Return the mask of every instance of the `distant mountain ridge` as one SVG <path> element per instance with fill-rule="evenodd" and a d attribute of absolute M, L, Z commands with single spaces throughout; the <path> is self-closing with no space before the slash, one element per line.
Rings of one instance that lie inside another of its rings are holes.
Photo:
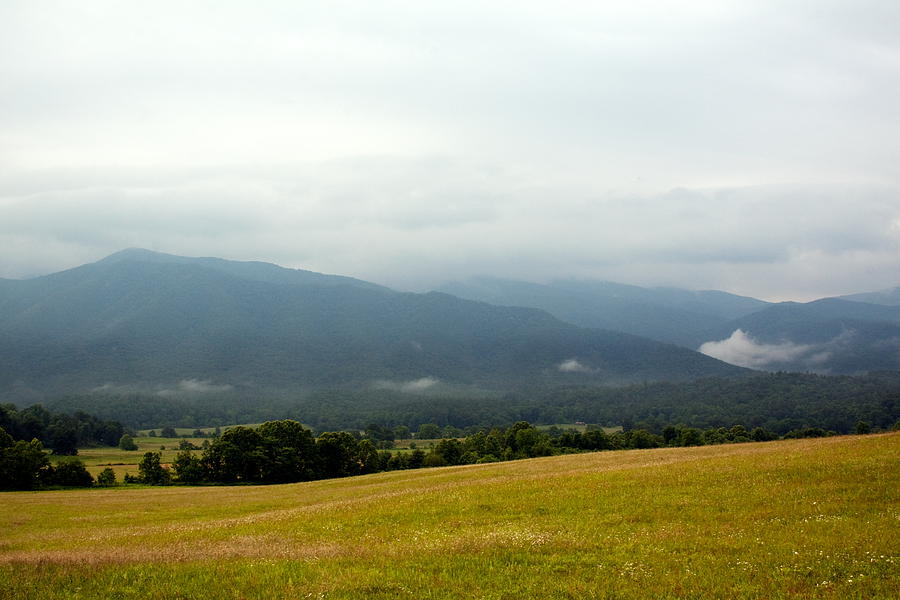
<path fill-rule="evenodd" d="M 733 363 L 751 366 L 744 358 L 752 358 L 759 363 L 755 366 L 776 370 L 809 371 L 826 373 L 859 374 L 877 370 L 900 370 L 900 306 L 890 306 L 857 302 L 834 298 L 827 298 L 807 303 L 786 302 L 773 305 L 763 310 L 724 324 L 706 334 L 707 339 L 719 345 L 703 345 L 703 351 Z M 735 336 L 737 331 L 743 332 L 747 337 Z"/>
<path fill-rule="evenodd" d="M 763 301 L 719 291 L 692 291 L 673 288 L 647 288 L 609 282 L 562 280 L 544 284 L 508 280 L 490 277 L 475 277 L 464 281 L 452 282 L 439 286 L 437 290 L 465 298 L 499 305 L 524 306 L 545 310 L 560 319 L 580 326 L 621 331 L 695 349 L 702 343 L 704 333 L 724 323 L 762 309 L 771 304 Z"/>
<path fill-rule="evenodd" d="M 180 382 L 200 382 L 184 389 L 262 389 L 301 390 L 333 385 L 394 386 L 398 389 L 423 389 L 439 385 L 471 385 L 494 388 L 531 383 L 613 383 L 741 374 L 742 370 L 692 351 L 622 333 L 578 328 L 537 309 L 492 306 L 435 292 L 424 294 L 403 293 L 356 279 L 283 268 L 272 264 L 174 256 L 131 248 L 97 262 L 34 279 L 5 281 L 0 284 L 0 397 L 13 399 L 21 394 L 74 393 L 107 387 L 170 390 Z"/>
<path fill-rule="evenodd" d="M 860 293 L 842 296 L 838 298 L 844 300 L 891 306 L 900 306 L 900 286 L 873 292 Z"/>
<path fill-rule="evenodd" d="M 875 370 L 900 370 L 900 301 L 893 303 L 900 288 L 839 298 L 827 298 L 806 303 L 789 302 L 771 303 L 717 291 L 693 291 L 668 288 L 647 288 L 607 282 L 559 281 L 543 284 L 478 277 L 443 285 L 437 289 L 466 298 L 506 305 L 540 308 L 565 321 L 582 326 L 617 330 L 702 351 L 729 363 L 758 369 L 843 374 L 860 374 Z"/>
<path fill-rule="evenodd" d="M 139 248 L 128 248 L 108 256 L 94 264 L 100 265 L 134 261 L 165 264 L 190 264 L 203 266 L 247 280 L 275 283 L 329 286 L 336 285 L 350 285 L 370 289 L 376 289 L 388 292 L 392 290 L 383 286 L 350 277 L 320 273 L 306 270 L 285 268 L 271 263 L 255 261 L 236 261 L 213 257 L 185 257 L 162 253 Z"/>

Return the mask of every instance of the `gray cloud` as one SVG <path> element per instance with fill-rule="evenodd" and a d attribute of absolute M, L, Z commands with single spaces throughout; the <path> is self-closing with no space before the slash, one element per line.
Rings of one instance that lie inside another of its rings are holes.
<path fill-rule="evenodd" d="M 359 159 L 254 170 L 109 170 L 109 175 L 45 171 L 38 175 L 0 176 L 0 241 L 5 249 L 0 276 L 23 277 L 93 261 L 124 247 L 139 246 L 173 253 L 271 261 L 288 266 L 357 276 L 402 288 L 424 289 L 443 280 L 481 273 L 541 281 L 560 276 L 608 279 L 639 284 L 723 289 L 771 298 L 799 299 L 894 286 L 900 267 L 900 187 L 864 185 L 794 185 L 702 190 L 677 189 L 663 194 L 625 195 L 537 184 L 530 173 L 448 159 Z"/>
<path fill-rule="evenodd" d="M 101 0 L 92 3 L 10 1 L 0 5 L 0 267 L 0 277 L 23 277 L 74 266 L 131 245 L 175 253 L 261 260 L 374 280 L 398 287 L 419 289 L 476 272 L 542 281 L 556 276 L 602 278 L 638 284 L 717 288 L 774 299 L 800 299 L 896 286 L 900 263 L 900 41 L 894 32 L 900 15 L 895 2 L 686 2 L 674 7 L 649 1 L 558 6 L 539 2 L 455 3 L 450 7 L 400 1 L 325 5 L 268 0 L 251 9 L 238 2 L 155 2 L 152 7 Z"/>

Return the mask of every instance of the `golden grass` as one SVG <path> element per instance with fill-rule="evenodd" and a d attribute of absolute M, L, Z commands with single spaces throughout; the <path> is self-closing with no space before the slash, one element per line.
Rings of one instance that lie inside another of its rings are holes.
<path fill-rule="evenodd" d="M 503 463 L 376 474 L 353 478 L 276 486 L 152 488 L 8 493 L 0 496 L 0 597 L 242 598 L 322 597 L 497 598 L 665 598 L 900 598 L 900 484 L 900 433 L 739 445 L 583 454 Z"/>

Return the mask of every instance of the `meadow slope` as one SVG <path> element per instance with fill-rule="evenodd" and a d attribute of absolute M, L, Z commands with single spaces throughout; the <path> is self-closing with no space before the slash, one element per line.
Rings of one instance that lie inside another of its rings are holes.
<path fill-rule="evenodd" d="M 0 595 L 4 598 L 527 598 L 900 598 L 900 434 L 889 434 L 705 447 L 595 453 L 482 465 L 383 473 L 353 478 L 276 486 L 132 488 L 6 493 L 0 496 Z"/>

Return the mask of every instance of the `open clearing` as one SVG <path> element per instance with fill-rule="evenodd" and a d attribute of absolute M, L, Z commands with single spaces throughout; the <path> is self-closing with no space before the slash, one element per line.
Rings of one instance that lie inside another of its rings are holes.
<path fill-rule="evenodd" d="M 898 598 L 900 588 L 900 433 L 722 446 L 594 453 L 482 465 L 384 473 L 360 477 L 276 486 L 138 488 L 6 493 L 0 496 L 0 596 L 6 598 L 456 598 Z"/>

